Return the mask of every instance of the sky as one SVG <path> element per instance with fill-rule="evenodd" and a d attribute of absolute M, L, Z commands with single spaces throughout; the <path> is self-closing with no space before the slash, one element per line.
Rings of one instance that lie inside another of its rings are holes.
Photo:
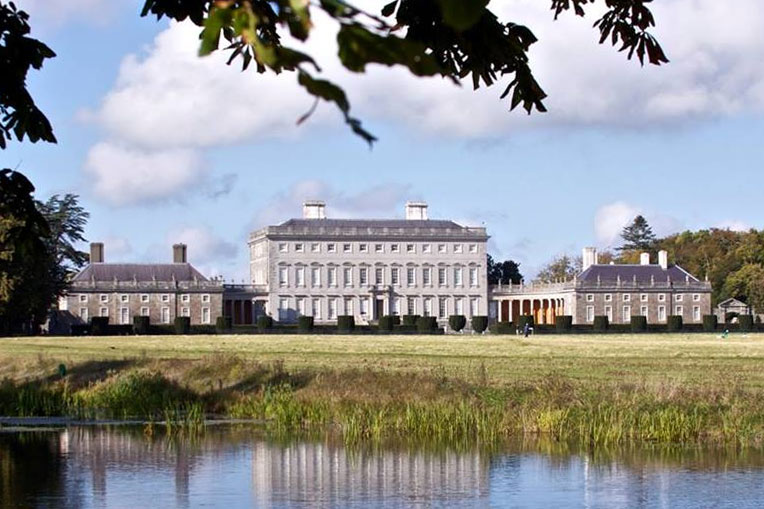
<path fill-rule="evenodd" d="M 459 87 L 439 78 L 414 78 L 404 70 L 371 65 L 364 74 L 349 73 L 338 64 L 334 39 L 336 24 L 315 12 L 315 27 L 307 47 L 322 67 L 324 76 L 345 87 L 354 114 L 380 139 L 371 149 L 348 130 L 333 106 L 323 102 L 307 122 L 298 126 L 295 121 L 313 105 L 290 74 L 264 75 L 225 65 L 225 52 L 198 58 L 198 29 L 192 25 L 140 17 L 141 0 L 15 0 L 31 17 L 32 35 L 46 42 L 58 55 L 28 77 L 29 90 L 53 124 L 58 144 L 13 143 L 1 153 L 3 167 L 19 169 L 35 183 L 39 200 L 60 193 L 77 193 L 91 217 L 86 230 L 87 240 L 105 242 L 106 261 L 171 261 L 171 243 L 187 242 L 189 260 L 206 274 L 241 283 L 248 275 L 246 240 L 251 230 L 299 216 L 304 199 L 324 199 L 328 218 L 402 218 L 406 200 L 427 201 L 430 217 L 487 227 L 493 257 L 518 261 L 526 278 L 559 253 L 578 254 L 583 246 L 617 247 L 621 228 L 643 213 L 658 235 L 710 227 L 741 229 L 764 227 L 764 208 L 761 204 L 764 115 L 764 4 L 759 0 L 663 0 L 652 5 L 658 25 L 654 31 L 671 62 L 663 67 L 641 66 L 610 47 L 599 45 L 593 17 L 554 19 L 545 0 L 493 0 L 489 6 L 502 20 L 527 24 L 540 40 L 530 51 L 531 65 L 546 93 L 548 113 L 528 115 L 498 98 L 509 80 L 474 92 L 469 82 Z M 371 11 L 387 2 L 364 0 L 357 2 Z"/>

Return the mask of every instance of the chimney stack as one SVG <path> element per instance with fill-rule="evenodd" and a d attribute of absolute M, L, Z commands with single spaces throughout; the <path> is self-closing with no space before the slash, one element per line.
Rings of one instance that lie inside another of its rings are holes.
<path fill-rule="evenodd" d="M 640 265 L 649 265 L 650 263 L 650 254 L 646 252 L 644 252 L 640 254 Z"/>
<path fill-rule="evenodd" d="M 665 270 L 668 268 L 668 255 L 667 251 L 661 249 L 658 253 L 658 262 L 662 269 Z"/>
<path fill-rule="evenodd" d="M 90 264 L 97 263 L 104 263 L 104 244 L 101 242 L 95 242 L 90 244 Z"/>
<path fill-rule="evenodd" d="M 423 202 L 407 202 L 405 208 L 405 216 L 407 220 L 427 220 L 428 216 L 427 211 L 428 207 L 427 203 Z"/>
<path fill-rule="evenodd" d="M 597 251 L 595 247 L 584 247 L 582 253 L 582 270 L 586 270 L 593 265 L 598 264 L 598 255 Z"/>
<path fill-rule="evenodd" d="M 187 263 L 187 248 L 186 244 L 180 243 L 173 245 L 173 263 Z"/>
<path fill-rule="evenodd" d="M 325 219 L 325 203 L 322 201 L 313 200 L 311 201 L 305 201 L 303 204 L 303 219 Z"/>

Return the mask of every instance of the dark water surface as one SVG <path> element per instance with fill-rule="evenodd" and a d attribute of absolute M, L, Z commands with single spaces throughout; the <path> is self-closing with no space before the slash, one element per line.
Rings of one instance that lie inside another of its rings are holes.
<path fill-rule="evenodd" d="M 494 450 L 425 449 L 401 445 L 350 448 L 332 440 L 272 440 L 253 427 L 213 427 L 197 438 L 146 437 L 141 429 L 125 427 L 72 427 L 65 429 L 0 433 L 0 504 L 4 507 L 112 507 L 116 508 L 239 507 L 540 507 L 623 508 L 657 507 L 675 508 L 764 507 L 764 454 L 759 450 L 633 447 L 589 452 L 558 443 L 536 440 L 507 444 Z"/>

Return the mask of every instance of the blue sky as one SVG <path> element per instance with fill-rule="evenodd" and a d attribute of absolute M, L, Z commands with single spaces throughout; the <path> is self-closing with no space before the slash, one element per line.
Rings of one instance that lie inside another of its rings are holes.
<path fill-rule="evenodd" d="M 246 276 L 246 237 L 251 229 L 299 215 L 303 199 L 325 199 L 330 217 L 401 217 L 406 199 L 427 200 L 431 216 L 487 226 L 496 257 L 516 259 L 527 276 L 558 253 L 578 253 L 583 245 L 613 246 L 620 227 L 637 213 L 643 213 L 659 233 L 715 226 L 737 228 L 762 227 L 764 209 L 760 205 L 764 92 L 763 42 L 764 8 L 754 0 L 743 0 L 721 10 L 714 0 L 667 0 L 657 7 L 658 34 L 672 63 L 664 68 L 643 68 L 607 47 L 599 47 L 590 20 L 568 18 L 555 22 L 537 0 L 504 0 L 490 3 L 501 17 L 529 23 L 541 40 L 531 55 L 541 82 L 549 94 L 549 114 L 526 117 L 522 112 L 507 113 L 498 87 L 474 93 L 437 80 L 415 80 L 400 70 L 373 68 L 365 75 L 349 75 L 332 59 L 332 24 L 318 16 L 311 51 L 319 56 L 327 76 L 345 85 L 356 115 L 381 139 L 372 150 L 346 130 L 335 110 L 324 104 L 305 126 L 293 125 L 312 102 L 293 85 L 293 76 L 265 77 L 225 67 L 218 57 L 196 58 L 195 28 L 137 16 L 141 2 L 128 0 L 21 0 L 18 4 L 32 13 L 33 32 L 59 54 L 28 81 L 36 100 L 53 122 L 58 145 L 14 144 L 3 152 L 4 166 L 17 167 L 33 179 L 40 198 L 62 192 L 76 192 L 92 215 L 86 234 L 88 239 L 105 241 L 108 261 L 169 260 L 172 241 L 188 242 L 190 260 L 207 273 L 239 281 Z"/>

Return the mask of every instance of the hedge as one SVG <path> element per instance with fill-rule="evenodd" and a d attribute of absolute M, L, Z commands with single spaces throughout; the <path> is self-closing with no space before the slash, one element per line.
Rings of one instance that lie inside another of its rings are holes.
<path fill-rule="evenodd" d="M 422 316 L 417 319 L 416 327 L 417 325 L 417 331 L 421 333 L 432 333 L 438 330 L 438 326 L 436 317 L 428 316 Z"/>
<path fill-rule="evenodd" d="M 647 332 L 647 318 L 644 316 L 638 315 L 636 316 L 631 316 L 630 320 L 631 328 L 632 332 Z"/>
<path fill-rule="evenodd" d="M 215 327 L 215 331 L 219 334 L 229 332 L 233 329 L 232 316 L 219 316 L 216 320 Z"/>
<path fill-rule="evenodd" d="M 483 333 L 487 329 L 488 325 L 488 316 L 473 316 L 471 320 L 471 324 L 473 331 L 479 333 Z"/>
<path fill-rule="evenodd" d="M 98 336 L 104 336 L 108 334 L 109 321 L 109 317 L 92 317 L 90 320 L 90 329 L 91 335 Z"/>
<path fill-rule="evenodd" d="M 348 333 L 354 331 L 355 325 L 354 316 L 350 315 L 340 315 L 337 319 L 337 328 L 338 332 Z"/>
<path fill-rule="evenodd" d="M 462 330 L 466 325 L 466 317 L 463 315 L 451 315 L 448 320 L 449 326 L 453 331 L 458 332 Z"/>
<path fill-rule="evenodd" d="M 184 335 L 189 335 L 191 327 L 190 324 L 190 317 L 185 317 L 181 316 L 175 318 L 174 322 L 174 326 L 175 334 Z"/>
<path fill-rule="evenodd" d="M 594 317 L 593 326 L 593 331 L 599 333 L 603 333 L 608 331 L 609 325 L 609 321 L 608 316 L 604 315 L 599 315 Z"/>
<path fill-rule="evenodd" d="M 680 332 L 683 328 L 683 320 L 681 315 L 669 315 L 667 321 L 667 332 Z"/>
<path fill-rule="evenodd" d="M 738 317 L 739 327 L 740 332 L 750 332 L 754 330 L 754 320 L 753 315 L 739 315 Z"/>
<path fill-rule="evenodd" d="M 555 317 L 555 327 L 556 331 L 562 333 L 566 333 L 572 331 L 572 325 L 573 317 L 570 315 L 563 315 Z"/>
<path fill-rule="evenodd" d="M 420 315 L 403 315 L 402 318 L 402 322 L 399 324 L 403 325 L 412 326 L 416 326 L 420 317 Z"/>
<path fill-rule="evenodd" d="M 314 322 L 314 317 L 310 316 L 298 316 L 298 330 L 301 332 L 309 332 L 313 330 Z"/>
<path fill-rule="evenodd" d="M 90 335 L 90 325 L 86 324 L 72 324 L 70 328 L 70 334 L 73 336 L 81 336 Z"/>
<path fill-rule="evenodd" d="M 516 334 L 516 329 L 513 322 L 497 322 L 495 325 L 494 330 L 496 334 Z"/>
<path fill-rule="evenodd" d="M 717 328 L 718 324 L 718 319 L 716 315 L 703 315 L 703 330 L 706 332 L 715 332 Z"/>
<path fill-rule="evenodd" d="M 527 323 L 529 327 L 533 327 L 534 325 L 534 317 L 531 315 L 522 315 L 518 317 L 517 325 L 517 329 L 524 330 L 525 324 Z"/>
<path fill-rule="evenodd" d="M 384 332 L 392 332 L 395 324 L 395 316 L 390 315 L 386 315 L 379 318 L 378 323 L 378 330 Z"/>
<path fill-rule="evenodd" d="M 273 318 L 264 314 L 263 316 L 258 317 L 256 324 L 258 331 L 263 332 L 273 329 Z"/>
<path fill-rule="evenodd" d="M 150 333 L 150 318 L 147 316 L 133 316 L 133 333 L 137 335 L 146 335 Z"/>

